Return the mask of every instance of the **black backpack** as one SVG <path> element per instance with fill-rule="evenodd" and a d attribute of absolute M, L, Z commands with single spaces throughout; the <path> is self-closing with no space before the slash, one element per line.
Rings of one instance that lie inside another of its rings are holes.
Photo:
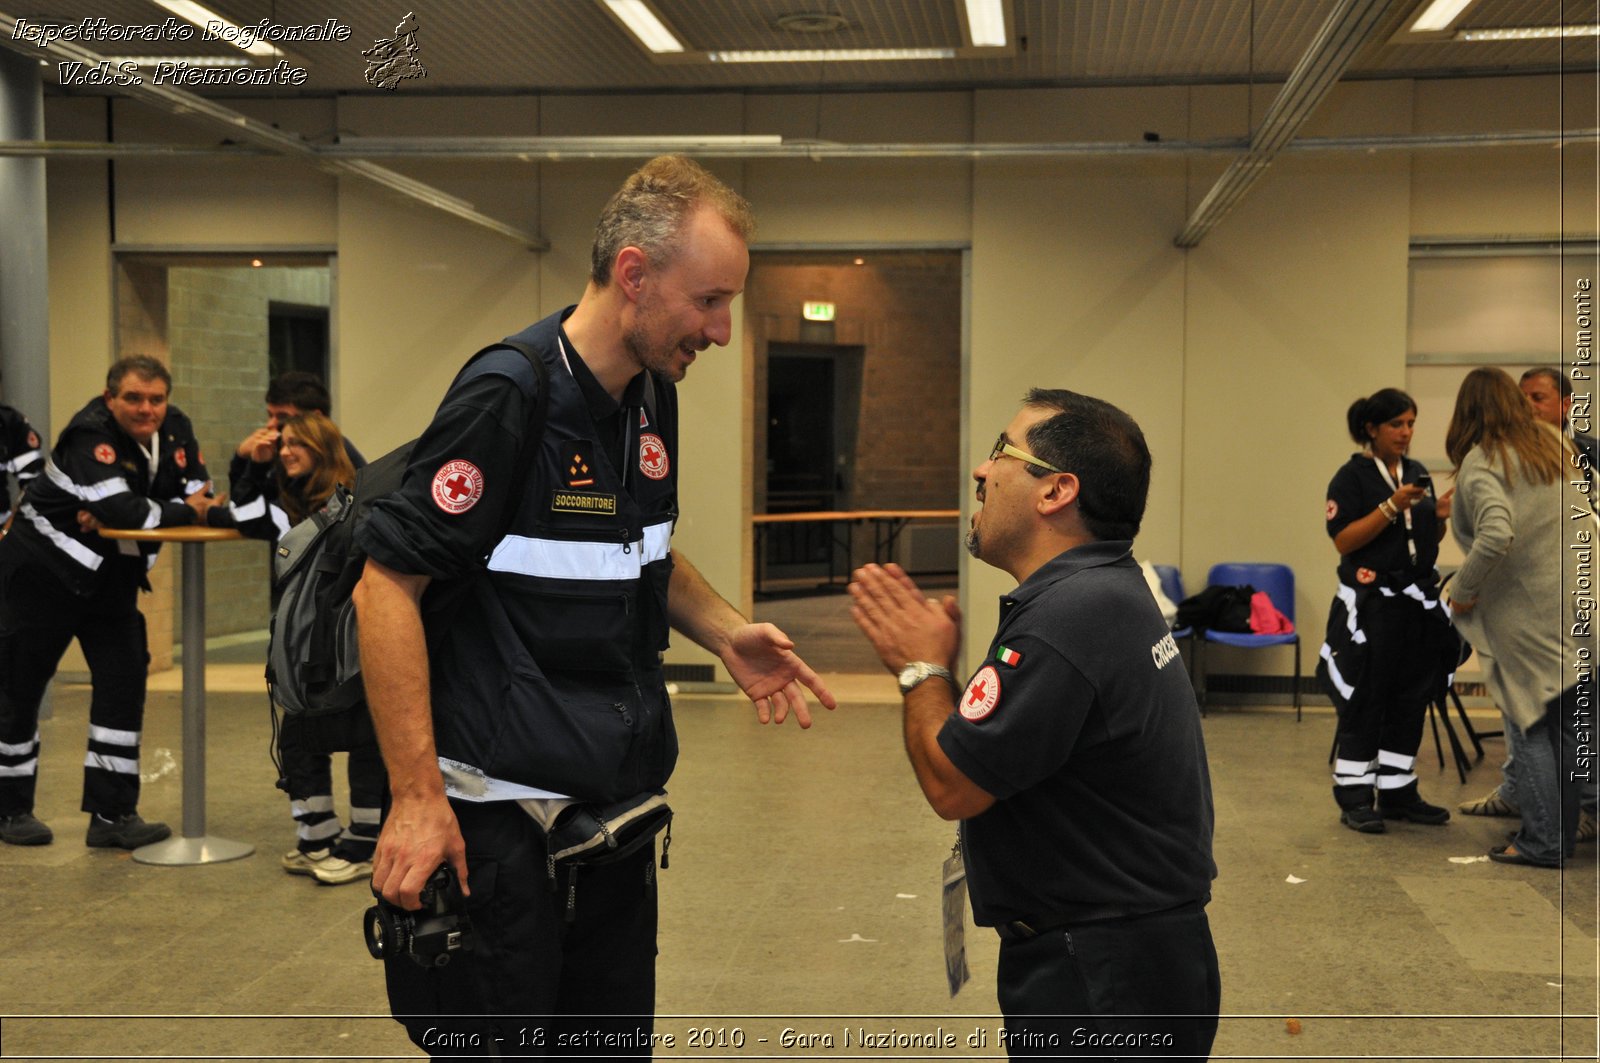
<path fill-rule="evenodd" d="M 415 438 L 359 469 L 353 489 L 340 486 L 322 509 L 301 522 L 279 539 L 273 561 L 276 600 L 271 619 L 266 676 L 271 699 L 289 715 L 304 718 L 306 747 L 317 752 L 345 751 L 373 743 L 374 735 L 365 702 L 352 593 L 364 569 L 367 555 L 356 545 L 356 534 L 377 500 L 399 489 L 415 442 Z M 539 394 L 525 434 L 521 466 L 543 434 L 548 408 L 548 374 L 542 358 L 527 344 L 504 342 L 482 349 L 467 364 L 498 348 L 518 350 L 536 370 Z"/>
<path fill-rule="evenodd" d="M 1228 632 L 1250 632 L 1251 600 L 1255 592 L 1253 586 L 1212 585 L 1179 603 L 1175 626 Z"/>

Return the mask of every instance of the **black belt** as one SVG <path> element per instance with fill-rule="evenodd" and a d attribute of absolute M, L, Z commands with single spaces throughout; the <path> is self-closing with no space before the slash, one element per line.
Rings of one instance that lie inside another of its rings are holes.
<path fill-rule="evenodd" d="M 1096 916 L 1091 914 L 1083 918 L 1064 921 L 1045 922 L 1041 920 L 1014 920 L 995 926 L 996 932 L 1003 941 L 1012 942 L 1026 941 L 1048 934 L 1081 926 L 1130 921 L 1191 911 L 1201 911 L 1210 900 L 1209 892 L 1205 898 L 1188 902 L 1166 909 L 1149 912 Z"/>

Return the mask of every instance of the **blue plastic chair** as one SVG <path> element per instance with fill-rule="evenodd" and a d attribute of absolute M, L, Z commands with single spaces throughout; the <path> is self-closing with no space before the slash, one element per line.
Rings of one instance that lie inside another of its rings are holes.
<path fill-rule="evenodd" d="M 1294 601 L 1294 574 L 1287 565 L 1260 563 L 1221 563 L 1213 566 L 1208 575 L 1208 586 L 1225 585 L 1229 586 L 1248 585 L 1267 594 L 1274 606 L 1293 623 L 1295 618 Z M 1297 625 L 1295 633 L 1260 635 L 1238 632 L 1207 630 L 1203 633 L 1205 641 L 1239 648 L 1258 649 L 1293 644 L 1295 657 L 1293 697 L 1297 721 L 1302 719 L 1301 688 L 1301 646 Z M 1203 672 L 1200 693 L 1203 707 L 1205 694 Z"/>
<path fill-rule="evenodd" d="M 1172 565 L 1156 564 L 1152 566 L 1156 571 L 1162 592 L 1175 604 L 1181 603 L 1187 595 L 1184 590 L 1179 569 Z M 1195 633 L 1191 626 L 1175 627 L 1171 633 L 1175 640 L 1189 640 L 1189 653 L 1184 656 L 1187 672 L 1193 684 L 1194 643 Z"/>

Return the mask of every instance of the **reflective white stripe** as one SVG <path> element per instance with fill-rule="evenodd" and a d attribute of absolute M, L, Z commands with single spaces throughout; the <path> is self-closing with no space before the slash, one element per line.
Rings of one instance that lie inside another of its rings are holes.
<path fill-rule="evenodd" d="M 0 766 L 0 777 L 31 777 L 37 774 L 37 757 L 16 765 L 8 766 Z"/>
<path fill-rule="evenodd" d="M 290 529 L 291 525 L 286 512 L 274 504 L 270 508 L 270 512 L 277 535 L 280 540 Z"/>
<path fill-rule="evenodd" d="M 10 509 L 0 513 L 0 525 L 3 525 L 6 521 L 10 519 L 11 513 Z"/>
<path fill-rule="evenodd" d="M 267 511 L 267 503 L 265 497 L 261 496 L 253 501 L 242 506 L 230 502 L 229 507 L 236 520 L 242 521 L 254 519 L 265 515 Z"/>
<path fill-rule="evenodd" d="M 115 477 L 87 485 L 77 484 L 51 461 L 45 464 L 45 473 L 52 483 L 63 491 L 83 501 L 96 501 L 128 492 L 132 489 L 123 477 Z"/>
<path fill-rule="evenodd" d="M 138 760 L 134 758 L 116 757 L 105 756 L 91 751 L 86 755 L 84 763 L 86 768 L 98 769 L 120 774 L 135 775 L 139 774 Z"/>
<path fill-rule="evenodd" d="M 62 533 L 36 512 L 30 504 L 25 502 L 20 509 L 21 516 L 35 527 L 38 532 L 59 549 L 81 565 L 93 571 L 97 571 L 104 559 L 81 542 Z"/>
<path fill-rule="evenodd" d="M 495 548 L 487 565 L 490 570 L 541 577 L 591 581 L 637 579 L 645 565 L 666 558 L 670 550 L 671 523 L 664 523 L 645 527 L 643 540 L 624 545 L 619 543 L 572 542 L 508 535 Z"/>
<path fill-rule="evenodd" d="M 360 824 L 365 825 L 378 825 L 381 817 L 381 808 L 365 808 L 352 806 L 350 810 L 350 820 L 352 825 Z"/>
<path fill-rule="evenodd" d="M 131 747 L 138 747 L 142 733 L 136 731 L 120 730 L 97 726 L 91 724 L 89 728 L 89 740 Z"/>
<path fill-rule="evenodd" d="M 1336 596 L 1343 604 L 1346 610 L 1346 627 L 1353 639 L 1358 633 L 1356 594 L 1354 589 L 1341 583 L 1337 587 Z"/>
<path fill-rule="evenodd" d="M 194 480 L 188 480 L 185 486 L 185 496 L 190 496 L 206 488 L 208 481 Z"/>
<path fill-rule="evenodd" d="M 304 841 L 322 841 L 342 833 L 342 827 L 337 817 L 330 817 L 324 821 L 312 824 L 301 822 L 297 828 L 297 837 Z"/>
<path fill-rule="evenodd" d="M 304 799 L 295 799 L 291 801 L 292 815 L 297 818 L 305 814 L 333 812 L 334 806 L 332 795 L 318 795 Z"/>
<path fill-rule="evenodd" d="M 1417 779 L 1416 775 L 1409 772 L 1405 774 L 1379 774 L 1376 778 L 1376 788 L 1381 791 L 1399 789 L 1414 783 Z"/>
<path fill-rule="evenodd" d="M 1403 771 L 1409 771 L 1413 768 L 1416 759 L 1414 755 L 1404 755 L 1380 749 L 1378 753 L 1377 764 L 1381 767 L 1397 768 Z"/>
<path fill-rule="evenodd" d="M 1336 785 L 1348 786 L 1361 785 L 1373 785 L 1376 780 L 1375 762 L 1339 759 L 1335 763 L 1332 777 Z"/>
<path fill-rule="evenodd" d="M 6 470 L 19 474 L 31 464 L 39 460 L 42 452 L 36 449 L 15 457 L 4 466 Z"/>
<path fill-rule="evenodd" d="M 500 800 L 546 799 L 561 799 L 569 796 L 534 787 L 486 776 L 480 769 L 468 764 L 439 756 L 439 763 L 448 796 L 479 803 Z"/>
<path fill-rule="evenodd" d="M 36 751 L 39 743 L 39 732 L 37 731 L 30 741 L 19 744 L 12 744 L 0 743 L 0 755 L 20 756 L 30 754 Z"/>
<path fill-rule="evenodd" d="M 148 500 L 149 512 L 142 527 L 147 530 L 159 527 L 163 511 L 160 503 L 154 500 Z"/>
<path fill-rule="evenodd" d="M 1353 695 L 1355 688 L 1345 681 L 1335 662 L 1333 654 L 1328 644 L 1324 643 L 1321 648 L 1320 657 L 1325 662 L 1330 679 L 1343 697 L 1347 700 Z"/>

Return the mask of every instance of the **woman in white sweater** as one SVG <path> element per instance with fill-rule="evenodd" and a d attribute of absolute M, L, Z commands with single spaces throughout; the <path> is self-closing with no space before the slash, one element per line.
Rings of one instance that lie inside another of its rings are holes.
<path fill-rule="evenodd" d="M 1509 844 L 1493 847 L 1488 856 L 1498 862 L 1558 868 L 1572 847 L 1579 814 L 1577 785 L 1561 785 L 1571 775 L 1579 657 L 1574 632 L 1576 597 L 1567 585 L 1573 546 L 1592 541 L 1594 528 L 1587 501 L 1571 481 L 1583 479 L 1570 464 L 1574 454 L 1556 430 L 1536 421 L 1526 399 L 1509 375 L 1498 369 L 1480 368 L 1468 373 L 1459 390 L 1445 448 L 1455 466 L 1454 535 L 1467 556 L 1449 588 L 1455 622 L 1478 652 L 1489 690 L 1505 716 L 1507 730 L 1520 740 L 1511 766 L 1523 815 L 1522 825 Z"/>

